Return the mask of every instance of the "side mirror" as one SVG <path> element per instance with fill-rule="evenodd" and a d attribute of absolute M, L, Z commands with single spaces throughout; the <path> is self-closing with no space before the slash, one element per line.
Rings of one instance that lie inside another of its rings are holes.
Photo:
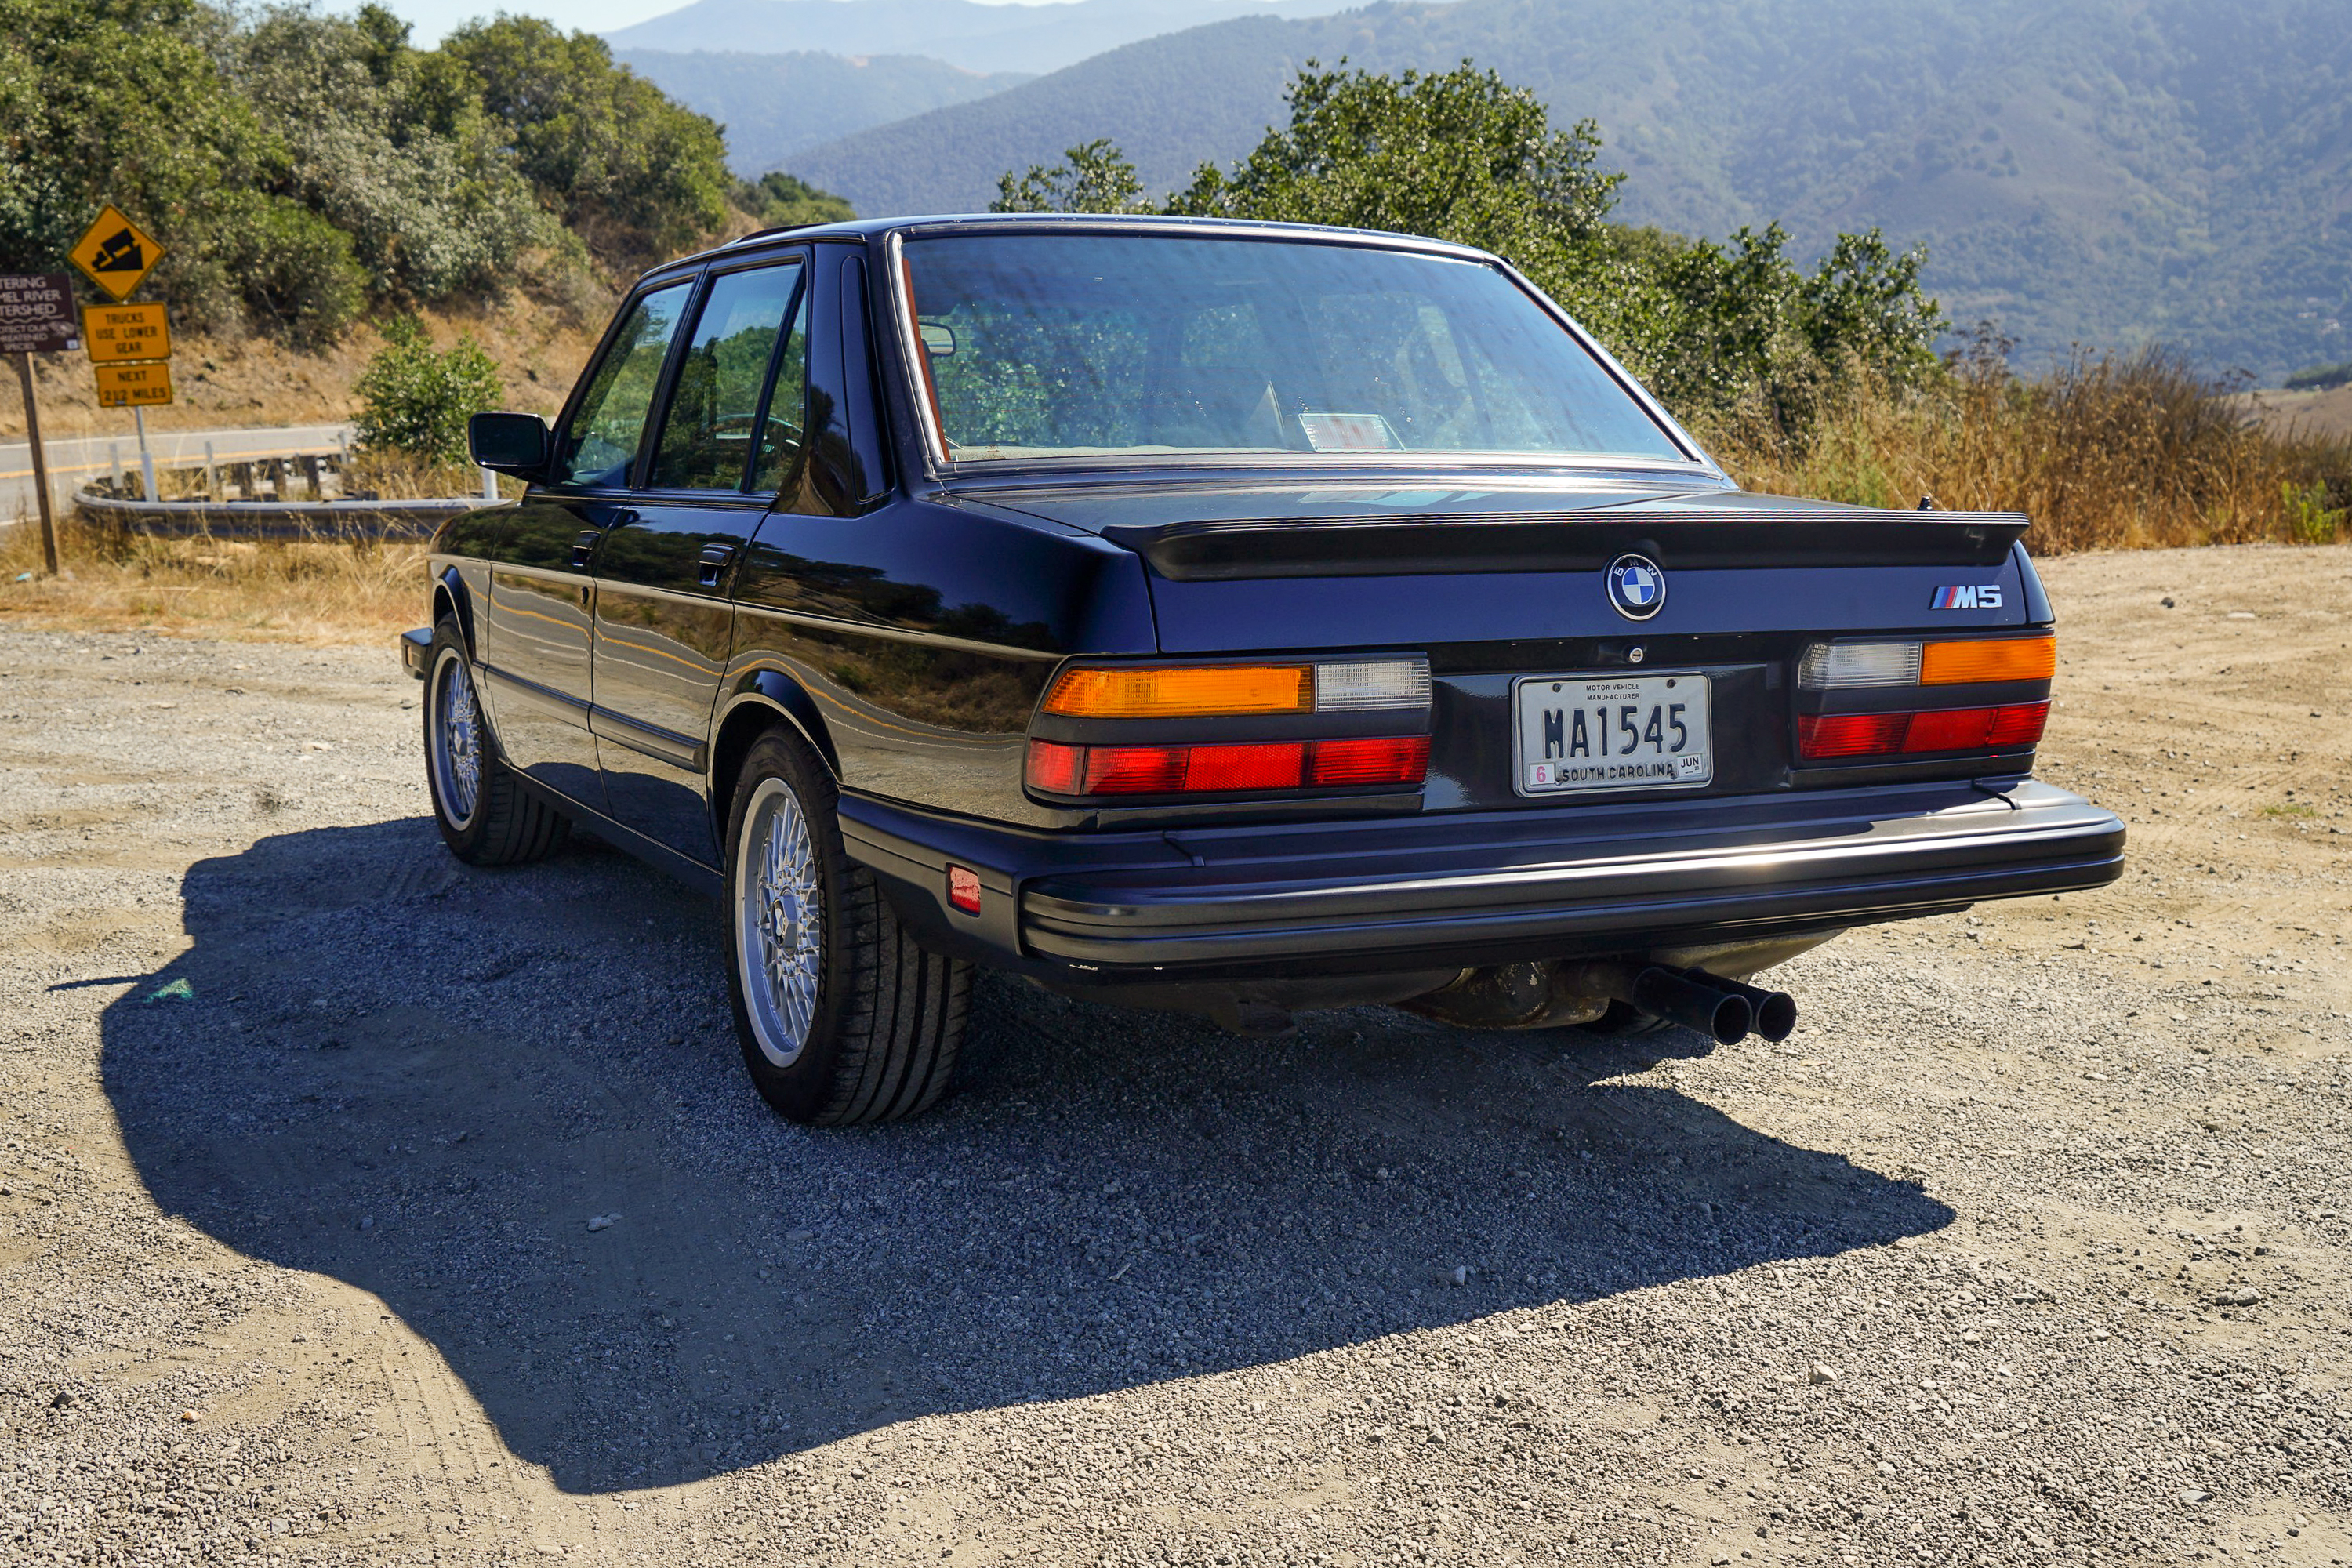
<path fill-rule="evenodd" d="M 504 412 L 473 414 L 468 422 L 468 446 L 474 462 L 482 468 L 528 480 L 542 478 L 550 454 L 550 433 L 544 420 L 535 415 Z"/>

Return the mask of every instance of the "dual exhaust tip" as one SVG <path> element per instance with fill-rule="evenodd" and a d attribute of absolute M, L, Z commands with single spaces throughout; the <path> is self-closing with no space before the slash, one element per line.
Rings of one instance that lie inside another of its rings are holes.
<path fill-rule="evenodd" d="M 1793 997 L 1785 992 L 1769 991 L 1698 970 L 1681 970 L 1652 964 L 1632 972 L 1629 979 L 1610 989 L 1612 997 L 1651 1015 L 1706 1035 L 1723 1046 L 1736 1044 L 1752 1032 L 1775 1044 L 1786 1040 L 1795 1028 L 1798 1010 Z"/>
<path fill-rule="evenodd" d="M 1398 1005 L 1459 1027 L 1523 1029 L 1591 1023 L 1603 1016 L 1611 1001 L 1622 1004 L 1643 1014 L 1693 1029 L 1723 1045 L 1733 1045 L 1752 1033 L 1776 1044 L 1789 1037 L 1797 1024 L 1797 1004 L 1788 993 L 1766 990 L 1704 971 L 1637 962 L 1558 960 L 1528 962 L 1465 970 L 1447 985 Z"/>

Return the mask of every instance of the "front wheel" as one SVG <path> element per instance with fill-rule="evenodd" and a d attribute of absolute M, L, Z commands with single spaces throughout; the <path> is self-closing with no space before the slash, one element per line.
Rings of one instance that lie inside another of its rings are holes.
<path fill-rule="evenodd" d="M 562 846 L 569 833 L 568 819 L 527 788 L 498 755 L 457 626 L 446 620 L 436 626 L 424 704 L 424 737 L 429 789 L 437 826 L 448 847 L 463 861 L 478 866 L 515 864 L 542 858 Z"/>
<path fill-rule="evenodd" d="M 753 1082 L 771 1105 L 788 1119 L 824 1126 L 893 1121 L 925 1110 L 946 1092 L 967 1018 L 971 965 L 921 949 L 899 921 L 869 871 L 847 858 L 835 816 L 837 791 L 813 751 L 795 736 L 777 729 L 754 743 L 737 782 L 729 825 L 726 900 L 730 921 L 730 986 L 740 1039 Z"/>

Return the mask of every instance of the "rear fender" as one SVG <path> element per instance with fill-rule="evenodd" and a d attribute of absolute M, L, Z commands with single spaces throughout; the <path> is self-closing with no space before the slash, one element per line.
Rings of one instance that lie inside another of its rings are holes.
<path fill-rule="evenodd" d="M 725 844 L 725 816 L 731 805 L 735 779 L 744 758 L 761 732 L 781 723 L 797 733 L 816 752 L 837 782 L 842 773 L 836 749 L 816 706 L 804 689 L 782 670 L 766 668 L 750 671 L 723 703 L 713 731 L 709 787 L 716 839 Z"/>
<path fill-rule="evenodd" d="M 434 584 L 433 602 L 433 622 L 436 625 L 446 616 L 457 622 L 463 647 L 469 661 L 479 663 L 479 651 L 476 632 L 471 592 L 458 568 L 454 564 L 445 567 Z"/>

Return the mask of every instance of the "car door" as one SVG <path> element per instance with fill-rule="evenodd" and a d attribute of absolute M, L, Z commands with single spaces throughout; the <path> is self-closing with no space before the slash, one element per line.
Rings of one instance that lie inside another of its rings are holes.
<path fill-rule="evenodd" d="M 733 614 L 725 594 L 736 564 L 800 450 L 805 398 L 807 319 L 804 258 L 795 254 L 712 271 L 677 355 L 644 479 L 628 512 L 606 531 L 595 556 L 591 726 L 596 733 L 607 808 L 615 818 L 699 862 L 716 865 L 718 849 L 704 785 L 709 721 L 730 652 Z"/>
<path fill-rule="evenodd" d="M 633 481 L 644 451 L 648 417 L 691 292 L 691 279 L 652 289 L 625 308 L 568 410 L 544 483 L 532 486 L 511 517 L 491 574 L 485 681 L 499 740 L 508 761 L 538 782 L 597 811 L 605 809 L 594 738 L 590 728 L 593 557 L 603 538 L 634 513 Z"/>

